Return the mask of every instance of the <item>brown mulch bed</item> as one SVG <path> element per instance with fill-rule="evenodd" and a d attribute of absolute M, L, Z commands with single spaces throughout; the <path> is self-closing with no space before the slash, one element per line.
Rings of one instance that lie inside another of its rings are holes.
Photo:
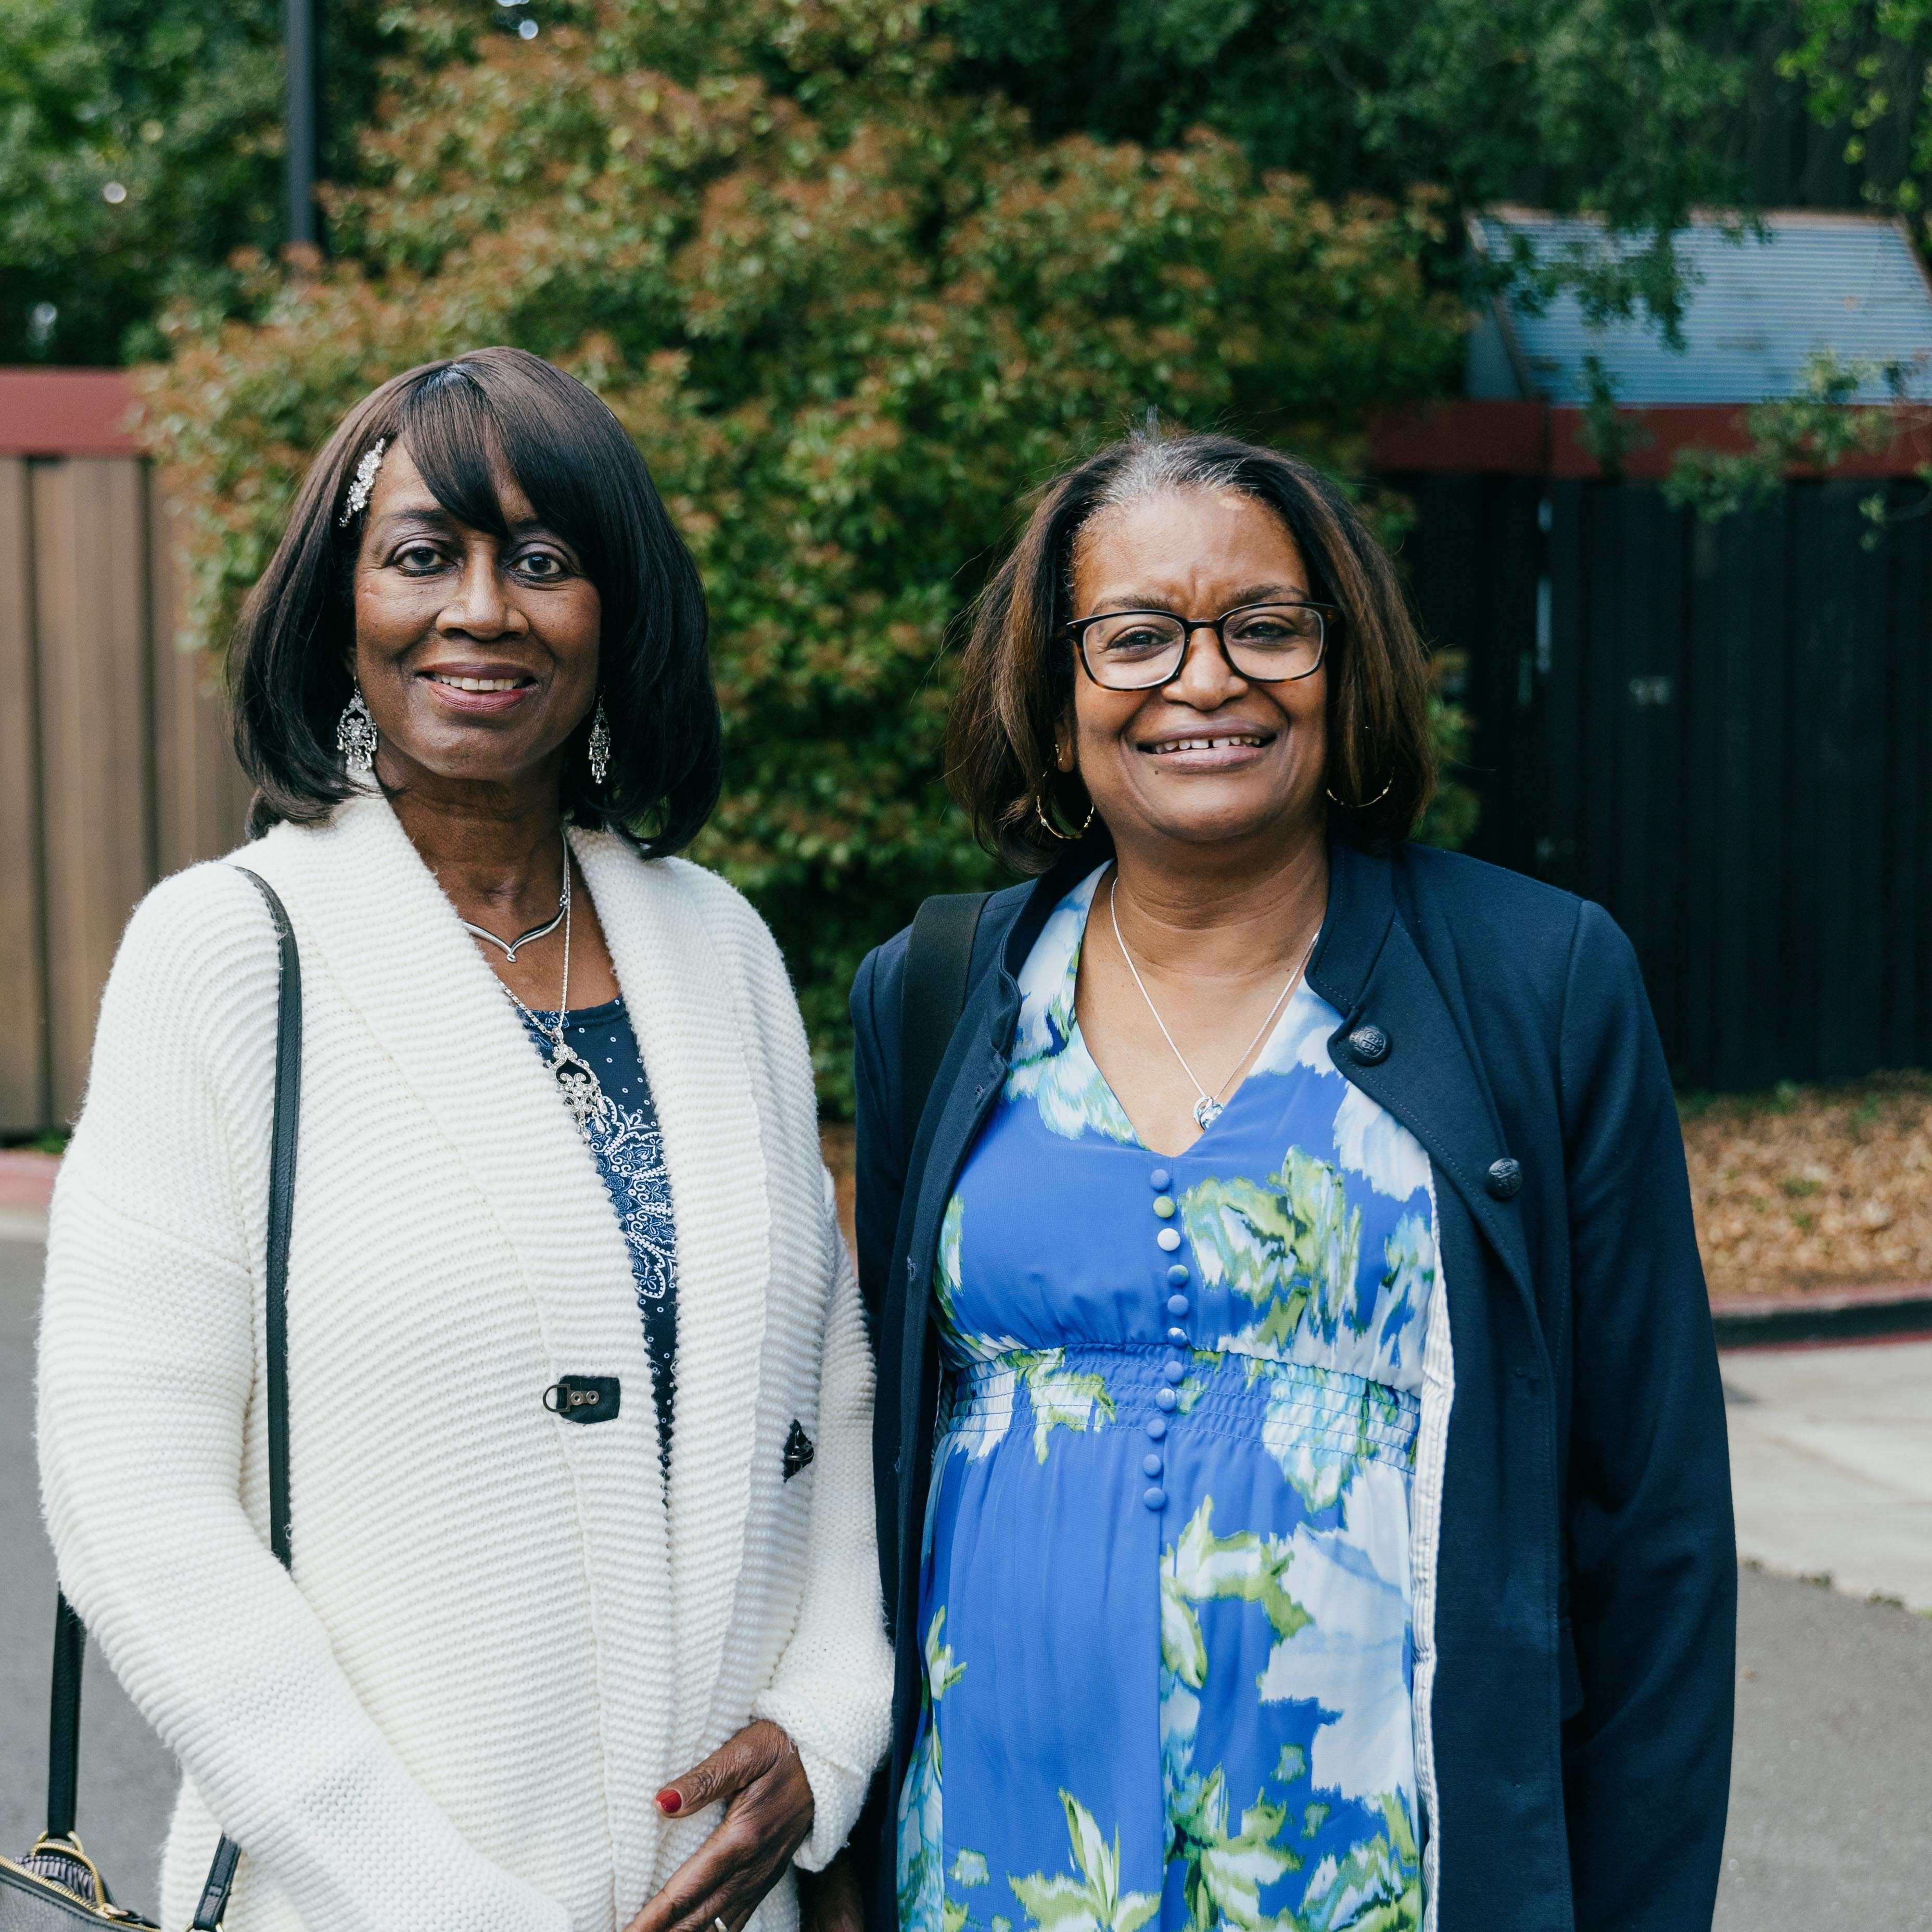
<path fill-rule="evenodd" d="M 1714 1299 L 1829 1293 L 1882 1283 L 1932 1282 L 1932 1075 L 1902 1072 L 1831 1087 L 1783 1084 L 1769 1093 L 1743 1096 L 1684 1095 L 1680 1108 L 1700 1238 L 1710 1292 Z M 824 1133 L 826 1158 L 838 1185 L 842 1216 L 850 1236 L 853 1136 L 850 1126 L 830 1125 Z"/>
<path fill-rule="evenodd" d="M 1709 1286 L 1714 1298 L 1834 1292 L 1874 1283 L 1932 1281 L 1932 1076 L 1916 1072 L 1884 1075 L 1838 1085 L 1781 1085 L 1766 1095 L 1683 1097 L 1680 1106 L 1696 1216 Z"/>
<path fill-rule="evenodd" d="M 848 1244 L 855 1244 L 854 1220 L 855 1131 L 850 1124 L 824 1124 L 820 1130 L 824 1158 L 836 1185 L 839 1215 Z"/>

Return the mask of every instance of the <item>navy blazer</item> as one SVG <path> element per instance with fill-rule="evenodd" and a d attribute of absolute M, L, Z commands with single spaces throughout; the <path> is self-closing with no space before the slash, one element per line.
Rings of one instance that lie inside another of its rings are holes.
<path fill-rule="evenodd" d="M 1412 1131 L 1433 1165 L 1453 1364 L 1434 1624 L 1435 1904 L 1438 1932 L 1708 1932 L 1725 1832 L 1732 1721 L 1736 1567 L 1724 1412 L 1673 1094 L 1633 950 L 1602 908 L 1508 871 L 1420 846 L 1378 857 L 1334 842 L 1328 918 L 1306 977 L 1342 1020 L 1328 1044 L 1336 1068 Z M 1052 907 L 1108 850 L 1091 838 L 1042 879 L 994 895 L 980 924 L 967 1004 L 909 1148 L 899 1089 L 904 932 L 864 960 L 851 997 L 857 1048 L 859 1270 L 878 1356 L 875 1460 L 881 1569 L 898 1659 L 890 1782 L 869 1816 L 872 1932 L 893 1927 L 892 1824 L 920 1708 L 915 1607 L 938 1383 L 930 1294 L 940 1219 L 963 1161 L 1003 1087 L 1019 1006 L 1016 975 Z"/>

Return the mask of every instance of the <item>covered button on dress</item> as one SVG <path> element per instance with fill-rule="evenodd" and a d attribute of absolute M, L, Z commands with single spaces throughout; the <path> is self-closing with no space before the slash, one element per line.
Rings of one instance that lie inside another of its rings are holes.
<path fill-rule="evenodd" d="M 1398 1932 L 1422 1921 L 1410 1576 L 1410 1497 L 1437 1241 L 1429 1162 L 1408 1131 L 1335 1071 L 1327 1046 L 1341 1018 L 1304 985 L 1222 1114 L 1186 1153 L 1170 1159 L 1143 1147 L 1082 1040 L 1074 1011 L 1080 946 L 1099 872 L 1055 909 L 1022 971 L 1019 1030 L 1005 1090 L 964 1167 L 944 1219 L 935 1282 L 944 1377 L 920 1586 L 924 1708 L 898 1810 L 898 1906 L 903 1932 L 1137 1932 L 1144 1926 Z"/>

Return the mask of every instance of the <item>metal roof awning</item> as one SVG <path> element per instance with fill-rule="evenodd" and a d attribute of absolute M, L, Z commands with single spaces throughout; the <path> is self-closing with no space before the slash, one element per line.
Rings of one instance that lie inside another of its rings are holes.
<path fill-rule="evenodd" d="M 1497 297 L 1476 317 L 1468 344 L 1466 394 L 1472 399 L 1582 405 L 1590 399 L 1585 358 L 1595 356 L 1620 406 L 1746 404 L 1804 393 L 1807 363 L 1821 350 L 1850 364 L 1903 366 L 1910 394 L 1932 394 L 1932 287 L 1903 224 L 1885 217 L 1786 212 L 1762 215 L 1763 232 L 1737 236 L 1726 218 L 1700 215 L 1672 238 L 1686 286 L 1679 347 L 1672 347 L 1655 320 L 1642 313 L 1593 325 L 1574 292 L 1560 292 L 1540 312 L 1512 297 Z M 1644 245 L 1640 238 L 1610 235 L 1599 222 L 1513 208 L 1495 208 L 1471 219 L 1473 245 L 1498 261 L 1526 242 L 1539 261 L 1628 254 Z M 1894 398 L 1884 379 L 1875 373 L 1850 400 L 1881 404 Z"/>

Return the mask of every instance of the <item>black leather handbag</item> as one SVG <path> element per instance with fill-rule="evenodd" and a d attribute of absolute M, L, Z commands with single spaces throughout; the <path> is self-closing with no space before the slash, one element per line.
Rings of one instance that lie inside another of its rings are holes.
<path fill-rule="evenodd" d="M 58 1602 L 52 1674 L 46 1830 L 17 1863 L 0 1856 L 0 1932 L 75 1932 L 80 1928 L 153 1928 L 152 1922 L 114 1904 L 102 1875 L 76 1833 L 80 1713 L 85 1633 L 81 1621 L 62 1595 Z M 290 923 L 280 900 L 265 880 L 242 867 L 261 892 L 273 918 L 279 944 L 279 991 L 266 1254 L 266 1355 L 272 1545 L 285 1567 L 290 1561 L 286 1361 L 286 1272 L 297 1154 L 302 1024 L 299 958 Z M 219 1932 L 234 1879 L 240 1848 L 224 1835 L 218 1846 L 192 1924 L 192 1932 Z"/>

